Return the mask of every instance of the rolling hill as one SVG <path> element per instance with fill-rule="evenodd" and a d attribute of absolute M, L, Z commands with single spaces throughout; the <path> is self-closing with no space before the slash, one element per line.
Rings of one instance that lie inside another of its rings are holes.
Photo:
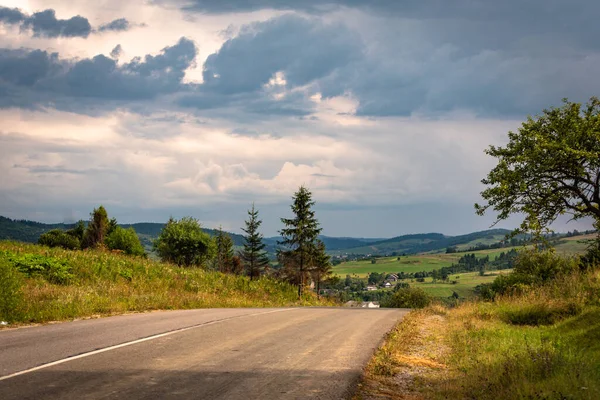
<path fill-rule="evenodd" d="M 373 242 L 356 247 L 335 250 L 329 249 L 331 254 L 338 255 L 346 254 L 365 255 L 380 255 L 396 253 L 397 254 L 413 254 L 427 252 L 444 252 L 446 248 L 454 246 L 465 249 L 478 244 L 490 244 L 502 241 L 510 231 L 505 229 L 493 229 L 456 236 L 448 236 L 438 233 L 417 234 L 405 235 L 389 239 Z"/>
<path fill-rule="evenodd" d="M 383 255 L 395 253 L 400 254 L 413 254 L 425 252 L 443 252 L 448 247 L 455 246 L 462 250 L 478 244 L 492 244 L 503 240 L 506 234 L 511 231 L 500 229 L 495 229 L 456 236 L 448 236 L 438 233 L 413 234 L 400 236 L 388 239 L 361 238 L 320 236 L 327 248 L 329 253 L 333 255 L 349 254 L 362 255 Z M 47 224 L 33 221 L 21 220 L 15 220 L 0 216 L 0 240 L 7 239 L 36 243 L 41 234 L 52 229 L 70 229 L 74 224 Z M 143 244 L 149 249 L 153 240 L 157 237 L 164 225 L 163 223 L 143 222 L 131 224 L 120 224 L 125 228 L 133 227 L 138 234 Z M 265 241 L 269 253 L 274 254 L 279 237 L 267 237 Z M 243 246 L 243 235 L 228 232 L 232 238 L 235 246 Z M 213 236 L 216 234 L 217 230 L 205 228 L 206 232 Z"/>

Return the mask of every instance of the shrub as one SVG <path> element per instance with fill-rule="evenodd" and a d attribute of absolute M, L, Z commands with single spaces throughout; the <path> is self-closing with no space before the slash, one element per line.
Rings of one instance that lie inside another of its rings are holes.
<path fill-rule="evenodd" d="M 543 251 L 527 250 L 520 253 L 516 260 L 513 272 L 507 275 L 499 275 L 492 283 L 479 285 L 475 290 L 483 300 L 493 300 L 499 295 L 516 294 L 520 294 L 532 287 L 542 285 L 555 280 L 560 277 L 573 273 L 579 270 L 579 260 L 574 257 L 562 257 L 551 251 Z"/>
<path fill-rule="evenodd" d="M 600 263 L 600 236 L 599 236 L 589 242 L 589 246 L 585 254 L 581 257 L 580 262 L 580 268 L 583 270 L 588 270 L 586 269 L 597 267 Z"/>
<path fill-rule="evenodd" d="M 23 254 L 19 255 L 5 254 L 5 261 L 22 273 L 30 277 L 41 276 L 50 283 L 59 284 L 67 284 L 72 280 L 73 276 L 70 271 L 72 267 L 65 261 L 47 256 L 32 254 Z"/>
<path fill-rule="evenodd" d="M 540 251 L 530 250 L 520 252 L 516 260 L 513 273 L 517 275 L 523 275 L 531 278 L 534 284 L 544 283 L 555 279 L 559 276 L 577 271 L 579 268 L 579 260 L 574 257 L 562 257 L 551 251 Z"/>
<path fill-rule="evenodd" d="M 23 284 L 21 274 L 6 260 L 0 258 L 0 320 L 10 322 L 18 320 L 18 314 L 23 302 L 23 297 L 21 289 Z"/>
<path fill-rule="evenodd" d="M 382 306 L 392 308 L 423 308 L 430 304 L 431 300 L 427 293 L 420 288 L 410 287 L 406 288 L 401 288 L 396 291 L 391 298 L 383 303 Z"/>
<path fill-rule="evenodd" d="M 213 239 L 201 229 L 200 223 L 195 219 L 191 217 L 185 217 L 180 220 L 170 219 L 163 229 L 154 243 L 154 248 L 161 259 L 165 262 L 171 262 L 181 266 L 201 266 L 214 256 L 215 250 L 215 245 Z"/>
<path fill-rule="evenodd" d="M 85 223 L 83 220 L 79 220 L 72 229 L 67 230 L 66 233 L 69 235 L 74 237 L 78 239 L 80 243 L 83 241 L 85 233 L 86 228 Z"/>
<path fill-rule="evenodd" d="M 81 244 L 79 239 L 75 236 L 71 235 L 64 231 L 59 229 L 55 229 L 44 233 L 39 237 L 38 243 L 50 247 L 61 247 L 65 249 L 71 249 L 71 250 L 80 248 Z"/>
<path fill-rule="evenodd" d="M 126 229 L 117 226 L 107 237 L 105 241 L 108 248 L 112 250 L 121 250 L 127 254 L 139 256 L 144 256 L 145 254 L 144 248 L 141 243 L 133 227 Z"/>

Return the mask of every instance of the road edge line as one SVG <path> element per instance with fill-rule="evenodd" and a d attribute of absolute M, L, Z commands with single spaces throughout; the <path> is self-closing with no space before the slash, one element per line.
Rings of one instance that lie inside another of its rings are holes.
<path fill-rule="evenodd" d="M 68 362 L 109 351 L 148 341 L 201 327 L 215 324 L 238 318 L 248 317 L 262 315 L 279 312 L 295 310 L 299 308 L 286 308 L 284 309 L 280 309 L 235 316 L 206 322 L 162 333 L 149 336 L 131 341 L 118 344 L 68 357 L 24 370 L 16 372 L 12 374 L 0 377 L 0 381 L 2 381 L 22 375 Z"/>

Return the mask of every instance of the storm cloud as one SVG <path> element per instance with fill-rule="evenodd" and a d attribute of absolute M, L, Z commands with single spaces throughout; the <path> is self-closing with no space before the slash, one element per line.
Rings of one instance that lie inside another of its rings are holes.
<path fill-rule="evenodd" d="M 203 82 L 198 93 L 183 97 L 179 104 L 200 109 L 228 106 L 241 97 L 248 102 L 248 93 L 255 93 L 256 99 L 265 99 L 265 87 L 278 72 L 284 78 L 286 92 L 303 87 L 306 98 L 280 96 L 288 108 L 308 110 L 309 98 L 317 93 L 327 99 L 349 94 L 357 99 L 356 115 L 371 117 L 408 116 L 416 113 L 436 116 L 457 111 L 466 111 L 482 116 L 503 117 L 520 117 L 537 112 L 564 97 L 583 101 L 600 91 L 600 82 L 594 77 L 600 65 L 600 50 L 589 49 L 584 53 L 573 46 L 568 35 L 559 41 L 534 35 L 511 40 L 513 33 L 509 33 L 506 42 L 490 36 L 487 41 L 480 38 L 485 32 L 476 32 L 478 23 L 469 20 L 457 21 L 408 20 L 389 17 L 363 15 L 358 17 L 362 25 L 355 29 L 342 22 L 324 22 L 320 16 L 304 17 L 293 14 L 285 14 L 266 21 L 243 26 L 238 34 L 226 41 L 218 51 L 208 56 L 203 67 Z M 493 16 L 481 10 L 474 17 L 490 20 Z M 264 113 L 279 111 L 274 102 L 263 109 Z M 498 21 L 489 21 L 489 26 L 498 26 Z M 298 107 L 291 106 L 295 98 L 298 102 Z"/>
<path fill-rule="evenodd" d="M 99 26 L 98 31 L 102 32 L 111 31 L 126 31 L 130 29 L 131 28 L 131 24 L 127 19 L 123 18 L 120 18 Z"/>
<path fill-rule="evenodd" d="M 60 19 L 56 17 L 56 12 L 52 9 L 48 9 L 28 15 L 17 8 L 0 7 L 0 23 L 19 26 L 22 32 L 32 31 L 34 37 L 45 37 L 50 38 L 67 37 L 77 37 L 86 38 L 94 31 L 88 19 L 79 15 L 66 19 Z M 105 24 L 99 25 L 98 32 L 115 31 L 127 31 L 133 26 L 126 18 L 120 18 Z"/>
<path fill-rule="evenodd" d="M 21 106 L 31 108 L 38 106 L 61 105 L 65 109 L 81 107 L 85 108 L 85 103 L 81 103 L 81 99 L 111 100 L 117 102 L 141 100 L 148 100 L 162 94 L 172 93 L 184 90 L 183 78 L 185 71 L 194 61 L 196 54 L 196 45 L 190 40 L 182 37 L 175 45 L 166 47 L 157 55 L 147 55 L 143 58 L 137 57 L 128 63 L 119 66 L 116 61 L 103 55 L 98 55 L 92 58 L 73 61 L 61 59 L 57 53 L 50 53 L 46 51 L 22 49 L 15 50 L 5 49 L 0 50 L 0 93 L 10 93 L 10 96 L 0 96 L 0 107 Z"/>

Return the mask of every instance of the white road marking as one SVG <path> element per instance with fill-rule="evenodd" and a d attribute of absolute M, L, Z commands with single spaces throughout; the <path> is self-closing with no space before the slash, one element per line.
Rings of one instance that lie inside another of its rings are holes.
<path fill-rule="evenodd" d="M 283 309 L 280 309 L 230 317 L 198 324 L 150 336 L 132 341 L 119 344 L 69 357 L 24 370 L 8 375 L 0 377 L 0 381 L 5 380 L 32 372 L 47 368 L 64 363 L 109 351 L 147 341 L 179 333 L 204 326 L 211 325 L 237 318 L 248 317 L 286 311 L 296 310 L 298 308 L 287 308 Z"/>

